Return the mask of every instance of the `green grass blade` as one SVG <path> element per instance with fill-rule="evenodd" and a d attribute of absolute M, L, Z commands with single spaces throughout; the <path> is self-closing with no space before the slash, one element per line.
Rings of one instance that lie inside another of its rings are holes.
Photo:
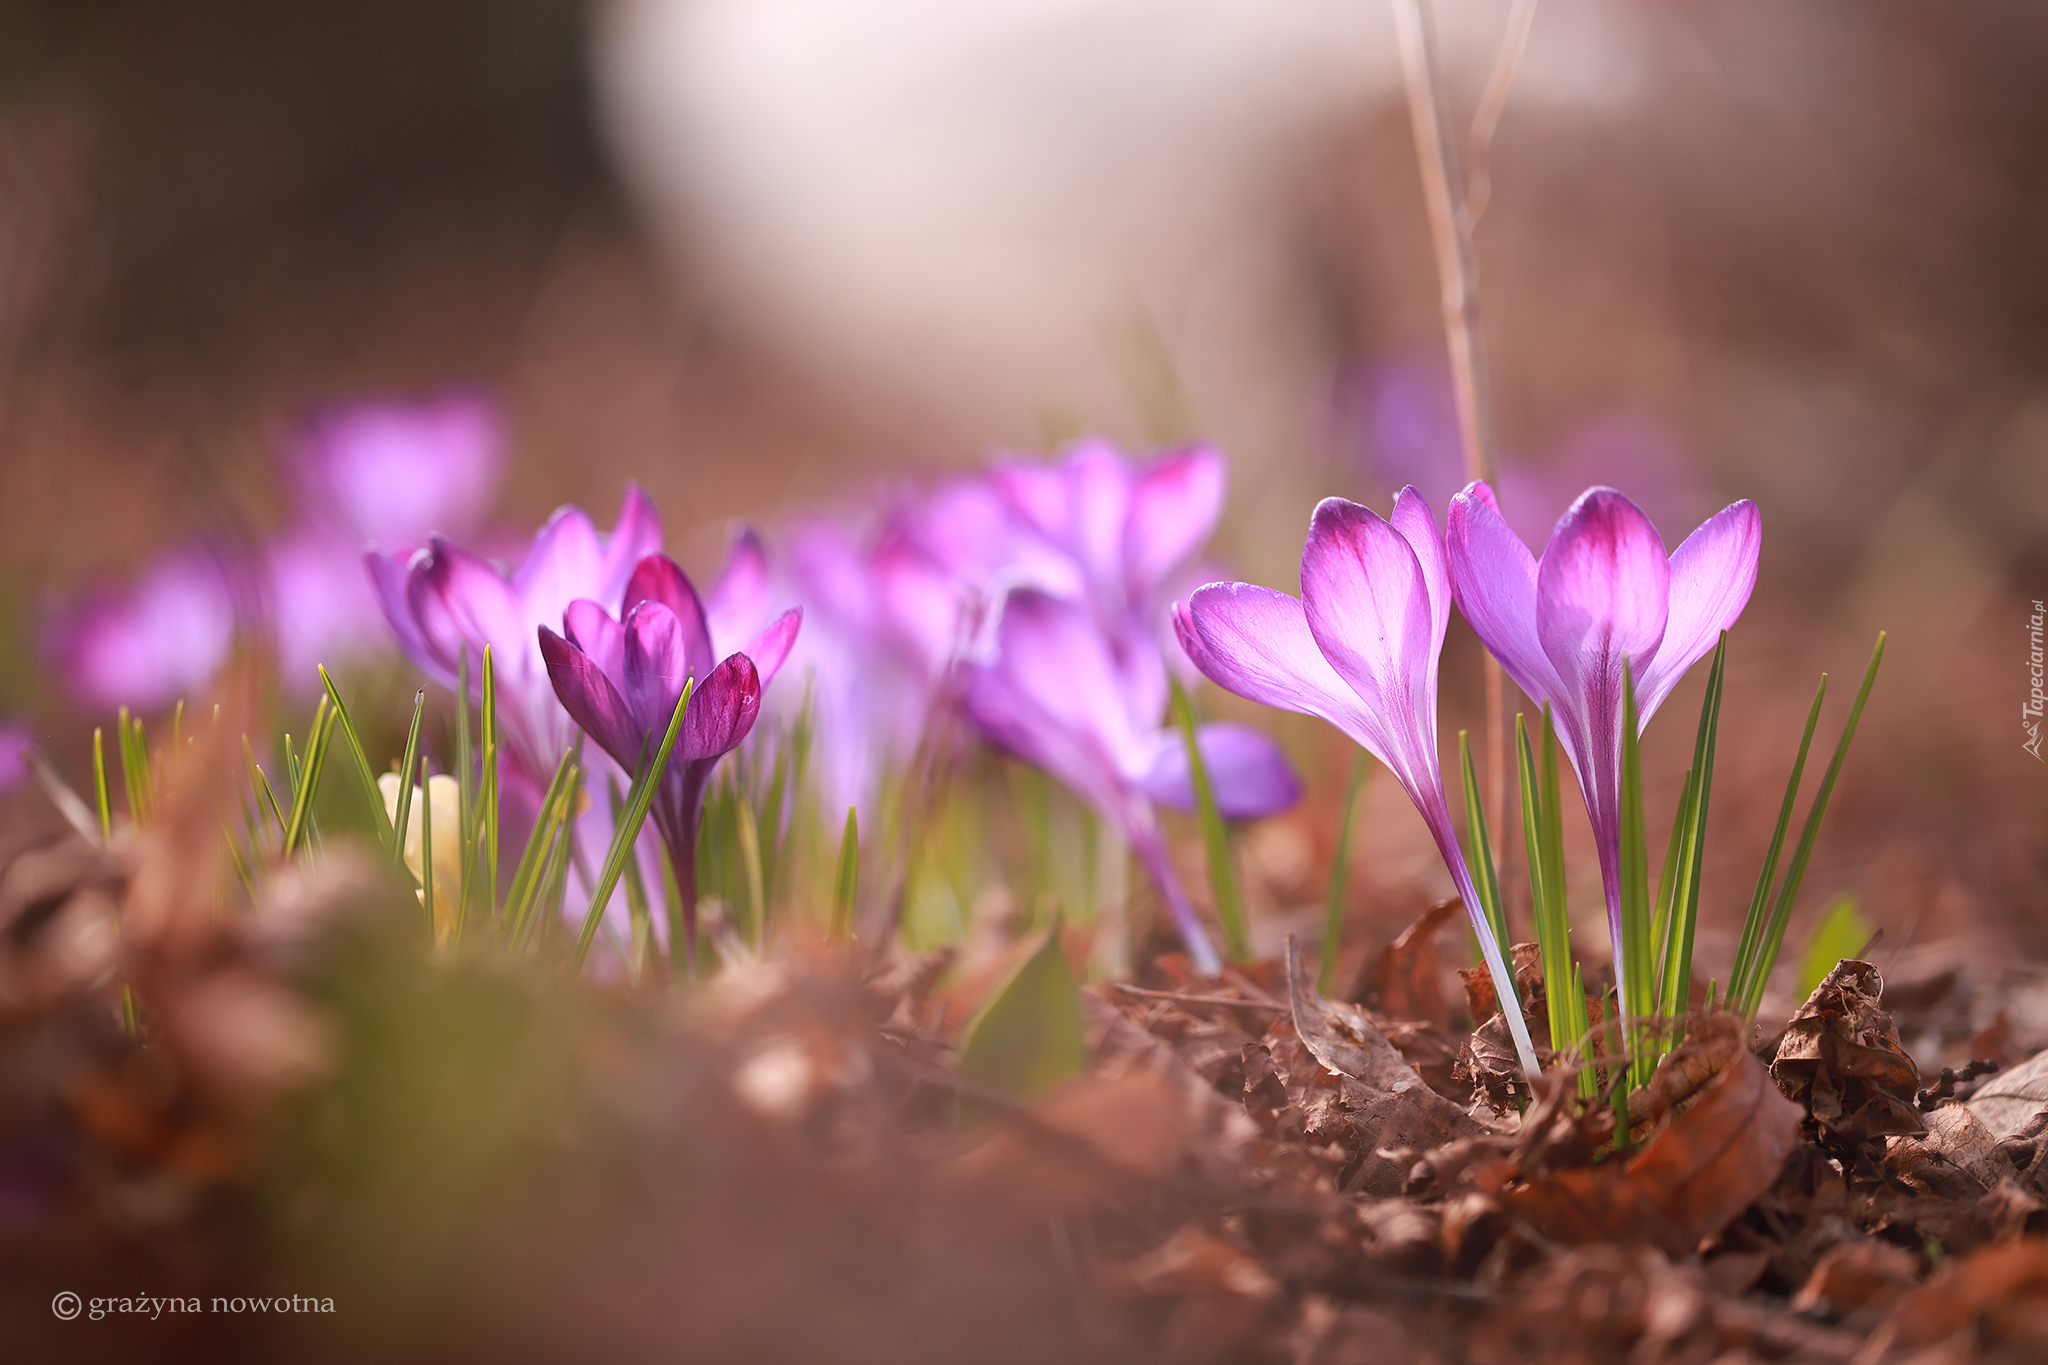
<path fill-rule="evenodd" d="M 1252 955 L 1248 921 L 1232 855 L 1229 831 L 1217 804 L 1213 783 L 1200 747 L 1192 703 L 1176 678 L 1171 681 L 1173 703 L 1188 754 L 1191 778 L 1195 792 L 1198 817 L 1208 860 L 1214 901 L 1223 935 L 1226 956 L 1235 961 L 1249 961 Z"/>
<path fill-rule="evenodd" d="M 748 894 L 756 945 L 764 948 L 768 941 L 769 927 L 758 825 L 752 804 L 745 792 L 736 789 L 736 806 L 737 845 Z"/>
<path fill-rule="evenodd" d="M 682 726 L 685 709 L 694 687 L 694 679 L 686 681 L 658 752 L 635 778 L 624 816 L 616 823 L 614 836 L 574 950 L 572 964 L 580 969 L 597 931 L 610 896 L 630 855 L 660 782 L 667 769 Z"/>
<path fill-rule="evenodd" d="M 1515 731 L 1517 769 L 1535 934 L 1545 983 L 1548 1021 L 1554 1054 L 1566 1050 L 1574 1036 L 1570 996 L 1572 965 L 1568 928 L 1550 897 L 1552 879 L 1548 874 L 1544 816 L 1536 759 L 1528 736 L 1525 717 L 1517 713 Z"/>
<path fill-rule="evenodd" d="M 434 871 L 432 798 L 430 775 L 426 761 L 422 758 L 417 769 L 421 808 L 422 838 L 421 865 L 419 874 L 422 902 L 430 942 L 438 944 L 440 938 L 436 922 L 436 892 Z"/>
<path fill-rule="evenodd" d="M 1763 989 L 1778 957 L 1793 906 L 1836 783 L 1877 674 L 1887 637 L 1881 630 L 1865 674 L 1829 766 L 1818 789 L 1782 885 L 1772 907 L 1770 922 L 1754 972 L 1748 984 L 1747 1012 L 1753 1014 L 1761 1002 Z"/>
<path fill-rule="evenodd" d="M 657 840 L 657 860 L 661 871 L 669 938 L 671 973 L 678 978 L 694 977 L 695 963 L 690 958 L 682 905 L 682 894 L 675 868 L 664 843 Z"/>
<path fill-rule="evenodd" d="M 252 789 L 261 800 L 258 813 L 260 822 L 261 809 L 266 806 L 277 824 L 280 841 L 287 826 L 287 818 L 266 774 L 257 761 L 246 735 L 243 735 L 243 743 Z"/>
<path fill-rule="evenodd" d="M 1828 685 L 1828 675 L 1823 674 L 1812 703 L 1772 836 L 1759 874 L 1728 982 L 1728 1002 L 1733 1009 L 1746 1000 L 1766 932 L 1768 910 L 1780 858 Z"/>
<path fill-rule="evenodd" d="M 318 706 L 309 736 L 301 775 L 294 795 L 293 810 L 283 838 L 282 851 L 287 858 L 293 853 L 307 829 L 334 729 L 339 720 L 337 715 L 322 697 Z"/>
<path fill-rule="evenodd" d="M 1649 1078 L 1649 1053 L 1642 1027 L 1654 1013 L 1654 979 L 1651 964 L 1651 943 L 1638 716 L 1631 662 L 1624 659 L 1619 863 L 1622 943 L 1615 948 L 1623 983 L 1624 1046 L 1633 1058 L 1636 1084 L 1646 1084 Z"/>
<path fill-rule="evenodd" d="M 857 808 L 849 805 L 839 850 L 834 886 L 831 937 L 835 943 L 844 946 L 850 942 L 858 883 L 860 854 Z"/>
<path fill-rule="evenodd" d="M 498 731 L 493 647 L 486 643 L 482 660 L 479 720 L 481 798 L 479 802 L 479 822 L 482 833 L 482 904 L 488 913 L 496 913 L 500 846 L 499 819 Z"/>
<path fill-rule="evenodd" d="M 391 848 L 392 857 L 401 864 L 408 833 L 413 792 L 412 774 L 419 770 L 419 752 L 425 693 L 423 688 L 417 690 L 407 738 L 398 770 L 401 775 L 395 812 L 392 817 L 393 834 Z"/>
<path fill-rule="evenodd" d="M 551 824 L 575 763 L 577 749 L 573 746 L 566 748 L 537 809 L 534 823 L 515 869 L 507 892 L 505 922 L 508 929 L 516 932 L 523 909 L 529 899 L 546 852 Z"/>
<path fill-rule="evenodd" d="M 327 670 L 321 665 L 319 672 L 326 695 L 351 755 L 372 814 L 372 827 L 378 842 L 387 848 L 391 846 L 392 823 L 360 736 L 342 700 L 337 686 Z"/>
<path fill-rule="evenodd" d="M 1692 768 L 1688 776 L 1688 797 L 1684 802 L 1679 865 L 1673 887 L 1668 942 L 1663 948 L 1662 978 L 1659 997 L 1662 1013 L 1675 1019 L 1686 1014 L 1690 991 L 1690 977 L 1704 856 L 1705 832 L 1711 801 L 1720 712 L 1726 675 L 1727 630 L 1722 631 L 1717 643 L 1701 713 Z M 1679 1039 L 1675 1029 L 1660 1040 L 1659 1052 L 1669 1051 Z"/>
<path fill-rule="evenodd" d="M 1360 747 L 1349 779 L 1334 851 L 1325 905 L 1325 919 L 1318 974 L 1318 991 L 1326 997 L 1334 997 L 1336 990 L 1336 974 L 1344 924 L 1348 890 L 1350 845 L 1358 808 L 1371 771 L 1372 759 L 1369 752 Z"/>
<path fill-rule="evenodd" d="M 136 751 L 134 723 L 127 708 L 123 707 L 118 710 L 117 722 L 118 754 L 120 759 L 123 782 L 132 822 L 139 828 L 144 822 L 146 812 L 142 781 L 143 758 Z"/>
<path fill-rule="evenodd" d="M 1660 981 L 1667 961 L 1673 924 L 1673 895 L 1686 836 L 1686 824 L 1695 795 L 1695 770 L 1688 769 L 1682 782 L 1678 805 L 1673 818 L 1653 906 L 1652 941 L 1654 945 L 1653 965 Z"/>
<path fill-rule="evenodd" d="M 1473 846 L 1469 862 L 1476 890 L 1480 897 L 1485 918 L 1504 956 L 1510 953 L 1512 944 L 1500 895 L 1496 868 L 1491 847 L 1490 833 L 1481 804 L 1475 767 L 1471 756 L 1468 731 L 1459 731 L 1459 751 L 1467 821 L 1468 840 Z"/>
<path fill-rule="evenodd" d="M 456 714 L 456 776 L 458 785 L 459 835 L 459 895 L 454 931 L 458 940 L 469 913 L 478 851 L 477 782 L 474 766 L 475 755 L 471 732 L 468 653 L 466 645 L 458 656 L 458 681 L 455 694 Z"/>
<path fill-rule="evenodd" d="M 102 844 L 110 843 L 112 836 L 112 820 L 111 799 L 104 750 L 102 729 L 96 726 L 93 732 L 93 765 L 95 804 Z"/>

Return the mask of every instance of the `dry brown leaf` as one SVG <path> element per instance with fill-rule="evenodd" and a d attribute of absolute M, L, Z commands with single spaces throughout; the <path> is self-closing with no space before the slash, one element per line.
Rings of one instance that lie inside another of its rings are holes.
<path fill-rule="evenodd" d="M 1797 1139 L 1801 1111 L 1779 1094 L 1759 1062 L 1745 1050 L 1738 1050 L 1692 1104 L 1630 1161 L 1561 1172 L 1501 1192 L 1508 1208 L 1552 1240 L 1571 1245 L 1653 1242 L 1673 1255 L 1690 1253 L 1700 1240 L 1721 1228 L 1773 1185 Z"/>
<path fill-rule="evenodd" d="M 1382 1015 L 1449 1028 L 1453 1026 L 1451 1001 L 1444 989 L 1444 961 L 1437 941 L 1439 931 L 1462 911 L 1462 902 L 1454 897 L 1432 905 L 1377 956 L 1366 997 Z"/>
<path fill-rule="evenodd" d="M 1781 1089 L 1808 1110 L 1815 1142 L 1843 1153 L 1885 1136 L 1921 1133 L 1925 1127 L 1915 1101 L 1920 1082 L 1918 1069 L 1902 1046 L 1890 1014 L 1878 1008 L 1883 982 L 1876 969 L 1865 961 L 1843 960 L 1832 970 L 1793 1017 L 1777 1050 L 1771 1073 Z"/>
<path fill-rule="evenodd" d="M 1945 1265 L 1924 1284 L 1906 1294 L 1856 1357 L 1856 1365 L 1872 1365 L 1885 1360 L 2019 1361 L 2048 1359 L 2048 1242 L 2021 1240 L 1989 1246 Z"/>
<path fill-rule="evenodd" d="M 1464 1111 L 1431 1090 L 1359 1008 L 1327 1001 L 1317 993 L 1302 967 L 1298 942 L 1290 935 L 1286 948 L 1289 994 L 1296 1033 L 1319 1063 L 1344 1077 L 1343 1100 L 1351 1112 L 1361 1164 L 1352 1188 L 1371 1195 L 1397 1195 L 1405 1188 L 1410 1162 L 1382 1153 L 1435 1148 L 1457 1140 L 1485 1135 L 1488 1130 Z"/>

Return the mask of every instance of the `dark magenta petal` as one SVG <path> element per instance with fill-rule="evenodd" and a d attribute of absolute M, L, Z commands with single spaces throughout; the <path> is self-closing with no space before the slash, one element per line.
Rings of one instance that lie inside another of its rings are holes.
<path fill-rule="evenodd" d="M 1249 727 L 1231 722 L 1215 722 L 1199 727 L 1197 737 L 1221 814 L 1230 819 L 1253 819 L 1273 814 L 1294 804 L 1302 793 L 1300 780 L 1278 745 L 1265 735 Z M 1156 757 L 1139 785 L 1151 799 L 1180 810 L 1194 810 L 1196 801 L 1184 736 L 1179 729 L 1167 729 L 1155 736 Z"/>
<path fill-rule="evenodd" d="M 735 653 L 718 665 L 695 689 L 689 702 L 675 754 L 676 761 L 712 760 L 736 747 L 752 729 L 759 711 L 761 686 L 757 669 L 745 654 Z"/>
<path fill-rule="evenodd" d="M 470 657 L 473 677 L 485 643 L 495 644 L 500 652 L 524 654 L 526 634 L 525 620 L 509 584 L 489 562 L 436 536 L 425 551 L 415 556 L 408 570 L 407 597 L 427 654 L 452 675 L 466 649 Z"/>
<path fill-rule="evenodd" d="M 673 614 L 680 628 L 684 660 L 691 675 L 702 677 L 708 674 L 717 660 L 701 600 L 694 587 L 679 566 L 666 555 L 657 553 L 644 556 L 633 569 L 622 598 L 621 617 L 625 618 L 642 602 L 658 602 Z"/>
<path fill-rule="evenodd" d="M 564 614 L 565 637 L 595 662 L 607 676 L 622 685 L 625 676 L 624 665 L 625 634 L 623 626 L 600 605 L 588 599 L 578 599 L 570 604 Z"/>
<path fill-rule="evenodd" d="M 623 626 L 622 691 L 636 721 L 643 731 L 664 734 L 690 672 L 684 653 L 683 631 L 673 612 L 657 601 L 644 601 L 635 606 Z"/>
<path fill-rule="evenodd" d="M 785 612 L 766 628 L 748 647 L 744 652 L 754 663 L 759 675 L 760 685 L 764 690 L 785 662 L 795 643 L 802 620 L 802 607 L 797 607 Z"/>
<path fill-rule="evenodd" d="M 543 625 L 538 631 L 539 645 L 555 694 L 576 724 L 630 773 L 638 766 L 645 733 L 634 719 L 619 692 L 594 661 L 562 637 Z"/>

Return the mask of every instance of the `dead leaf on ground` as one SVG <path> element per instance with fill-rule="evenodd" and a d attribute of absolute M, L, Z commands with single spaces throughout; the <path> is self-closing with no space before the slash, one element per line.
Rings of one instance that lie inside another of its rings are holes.
<path fill-rule="evenodd" d="M 2048 1243 L 2026 1239 L 1989 1246 L 1944 1265 L 1932 1278 L 1903 1297 L 1856 1358 L 1856 1365 L 1872 1365 L 1885 1360 L 1944 1361 L 1994 1360 L 2013 1361 L 2048 1359 Z"/>
<path fill-rule="evenodd" d="M 1451 1000 L 1444 988 L 1444 959 L 1438 943 L 1438 932 L 1462 911 L 1462 902 L 1454 897 L 1433 905 L 1378 954 L 1363 997 L 1382 1015 L 1451 1029 L 1454 1023 Z"/>
<path fill-rule="evenodd" d="M 1883 984 L 1876 968 L 1864 961 L 1842 960 L 1793 1017 L 1777 1049 L 1770 1072 L 1782 1091 L 1807 1109 L 1815 1142 L 1844 1156 L 1880 1137 L 1921 1133 L 1925 1126 L 1915 1103 L 1920 1081 L 1918 1069 L 1902 1046 L 1891 1015 L 1878 1007 Z"/>
<path fill-rule="evenodd" d="M 1951 1104 L 1937 1108 L 1925 1116 L 1925 1133 L 1887 1138 L 1885 1166 L 1897 1176 L 1941 1194 L 1972 1198 L 2015 1176 L 2014 1164 L 1988 1129 L 1966 1106 Z M 1945 1181 L 1938 1172 L 1953 1172 Z"/>
<path fill-rule="evenodd" d="M 2048 1051 L 2044 1051 L 1983 1083 L 1966 1103 L 1969 1108 L 1998 1139 L 2018 1134 L 2048 1104 Z"/>
<path fill-rule="evenodd" d="M 1302 965 L 1298 942 L 1290 935 L 1286 948 L 1289 994 L 1296 1034 L 1319 1063 L 1343 1077 L 1342 1093 L 1359 1146 L 1361 1165 L 1351 1187 L 1360 1192 L 1381 1196 L 1401 1193 L 1407 1181 L 1408 1163 L 1380 1153 L 1405 1149 L 1428 1150 L 1460 1139 L 1483 1136 L 1488 1130 L 1464 1111 L 1431 1090 L 1360 1008 L 1326 1001 L 1315 990 Z"/>
<path fill-rule="evenodd" d="M 1774 1185 L 1797 1138 L 1801 1110 L 1780 1094 L 1759 1062 L 1739 1048 L 1693 1103 L 1631 1160 L 1557 1173 L 1501 1192 L 1507 1207 L 1552 1240 L 1574 1246 L 1606 1241 L 1624 1244 L 1654 1243 L 1673 1256 L 1689 1253 L 1705 1237 L 1721 1228 Z M 1709 1041 L 1680 1047 L 1711 1047 L 1718 1029 L 1702 1028 Z"/>

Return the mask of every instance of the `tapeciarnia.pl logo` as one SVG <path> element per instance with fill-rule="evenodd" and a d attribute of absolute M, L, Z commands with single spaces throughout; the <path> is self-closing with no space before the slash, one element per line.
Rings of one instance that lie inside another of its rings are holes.
<path fill-rule="evenodd" d="M 2039 761 L 2044 761 L 2042 750 L 2042 722 L 2044 707 L 2044 666 L 2044 637 L 2044 601 L 2037 599 L 2032 602 L 2033 612 L 2030 618 L 2030 643 L 2029 664 L 2031 687 L 2028 699 L 2023 705 L 2022 724 L 2027 737 L 2023 749 Z"/>

